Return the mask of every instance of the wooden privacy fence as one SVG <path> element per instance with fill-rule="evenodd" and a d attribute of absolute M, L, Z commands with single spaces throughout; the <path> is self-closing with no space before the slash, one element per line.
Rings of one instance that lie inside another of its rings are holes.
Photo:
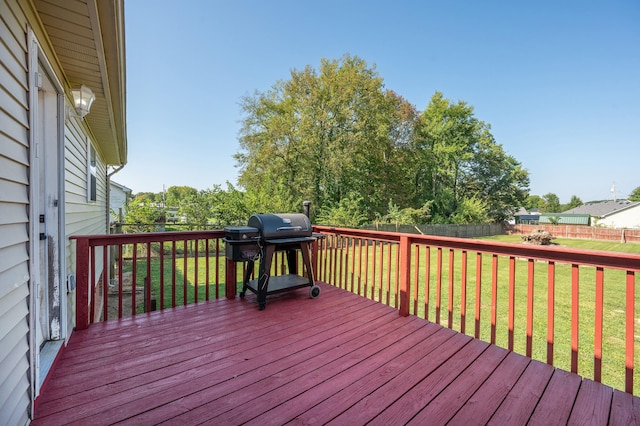
<path fill-rule="evenodd" d="M 639 360 L 634 336 L 640 333 L 636 326 L 635 283 L 640 264 L 640 255 L 491 242 L 487 241 L 343 229 L 318 226 L 315 231 L 325 234 L 327 238 L 319 242 L 317 257 L 319 279 L 369 298 L 397 307 L 402 315 L 413 314 L 570 371 L 607 383 L 633 394 L 635 364 Z"/>
<path fill-rule="evenodd" d="M 415 234 L 438 236 L 466 238 L 473 238 L 505 234 L 505 225 L 501 223 L 486 223 L 484 224 L 416 224 L 412 225 L 400 224 L 373 224 L 365 225 L 363 229 L 386 232 L 397 232 Z"/>
<path fill-rule="evenodd" d="M 618 229 L 588 226 L 572 225 L 548 225 L 544 224 L 538 225 L 533 225 L 517 224 L 515 225 L 507 225 L 505 229 L 507 234 L 519 234 L 523 235 L 533 233 L 540 229 L 547 231 L 556 238 L 585 239 L 602 240 L 622 242 L 629 242 L 640 243 L 640 229 L 626 229 L 622 228 Z"/>

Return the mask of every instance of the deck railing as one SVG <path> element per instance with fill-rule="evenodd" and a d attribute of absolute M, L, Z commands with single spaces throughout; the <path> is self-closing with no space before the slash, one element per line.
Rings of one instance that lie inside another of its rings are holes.
<path fill-rule="evenodd" d="M 155 310 L 160 310 L 224 297 L 234 299 L 247 267 L 245 263 L 236 263 L 225 258 L 224 230 L 200 231 L 158 232 L 123 234 L 72 236 L 71 240 L 76 242 L 76 329 L 86 329 L 90 323 L 121 318 Z M 285 253 L 279 252 L 273 257 L 271 271 L 272 276 L 286 273 L 288 265 Z"/>
<path fill-rule="evenodd" d="M 415 315 L 583 376 L 634 394 L 634 376 L 640 353 L 636 345 L 640 331 L 636 321 L 635 283 L 640 267 L 640 255 L 501 243 L 488 241 L 336 228 L 317 226 L 313 228 L 326 236 L 314 244 L 314 265 L 317 279 L 397 308 L 401 315 Z M 226 260 L 224 254 L 223 231 L 171 232 L 84 236 L 72 237 L 76 242 L 76 328 L 81 329 L 96 321 L 119 318 L 155 309 L 163 309 L 223 297 L 234 298 L 242 279 L 243 265 Z M 273 262 L 272 275 L 285 270 L 286 258 L 278 255 Z M 127 293 L 126 282 L 138 284 Z"/>
<path fill-rule="evenodd" d="M 636 347 L 640 332 L 636 319 L 635 283 L 640 267 L 640 255 L 476 240 L 331 228 L 318 226 L 314 229 L 327 237 L 318 244 L 317 262 L 318 266 L 317 279 L 398 308 L 402 316 L 412 314 L 553 365 L 633 393 L 635 368 L 640 356 Z"/>
<path fill-rule="evenodd" d="M 93 322 L 133 315 L 141 312 L 179 306 L 226 296 L 235 297 L 236 268 L 232 262 L 227 268 L 221 240 L 224 235 L 224 231 L 186 231 L 124 234 L 75 236 L 70 238 L 76 241 L 76 329 L 83 329 Z"/>

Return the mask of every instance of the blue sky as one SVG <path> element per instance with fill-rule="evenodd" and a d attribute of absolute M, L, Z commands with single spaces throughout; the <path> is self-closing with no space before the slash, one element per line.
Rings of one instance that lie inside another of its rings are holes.
<path fill-rule="evenodd" d="M 240 150 L 237 140 L 242 114 L 239 103 L 243 96 L 266 91 L 279 80 L 288 80 L 292 71 L 310 65 L 318 70 L 321 58 L 338 59 L 346 53 L 362 58 L 382 76 L 386 88 L 397 92 L 422 111 L 437 90 L 453 102 L 461 100 L 474 107 L 475 117 L 489 124 L 496 141 L 530 172 L 532 195 L 557 194 L 564 204 L 575 194 L 584 201 L 611 199 L 614 181 L 617 198 L 623 198 L 640 185 L 640 4 L 639 0 L 510 2 L 504 1 L 410 1 L 338 0 L 309 1 L 207 0 L 126 0 L 128 165 L 112 178 L 136 192 L 161 192 L 164 186 L 185 185 L 203 189 L 228 181 L 235 185 L 239 171 L 232 156 Z"/>

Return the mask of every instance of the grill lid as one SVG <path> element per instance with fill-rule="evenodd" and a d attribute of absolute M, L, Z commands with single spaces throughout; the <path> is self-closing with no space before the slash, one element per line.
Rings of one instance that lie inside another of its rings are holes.
<path fill-rule="evenodd" d="M 255 214 L 250 217 L 248 223 L 249 227 L 257 228 L 262 238 L 271 240 L 276 239 L 285 239 L 311 237 L 312 233 L 312 228 L 309 219 L 306 215 L 297 213 L 291 213 L 287 214 Z"/>

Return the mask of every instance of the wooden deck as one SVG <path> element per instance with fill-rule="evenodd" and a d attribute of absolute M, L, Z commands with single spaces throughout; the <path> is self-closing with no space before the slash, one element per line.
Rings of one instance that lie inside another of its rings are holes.
<path fill-rule="evenodd" d="M 221 300 L 94 325 L 75 333 L 37 402 L 35 425 L 80 424 L 190 425 L 195 424 L 334 424 L 338 425 L 453 424 L 640 424 L 640 399 L 458 333 L 414 317 L 399 317 L 397 310 L 321 283 L 322 293 L 318 299 L 308 299 L 308 289 L 301 289 L 268 298 L 266 311 L 259 311 L 251 293 L 246 300 Z"/>

